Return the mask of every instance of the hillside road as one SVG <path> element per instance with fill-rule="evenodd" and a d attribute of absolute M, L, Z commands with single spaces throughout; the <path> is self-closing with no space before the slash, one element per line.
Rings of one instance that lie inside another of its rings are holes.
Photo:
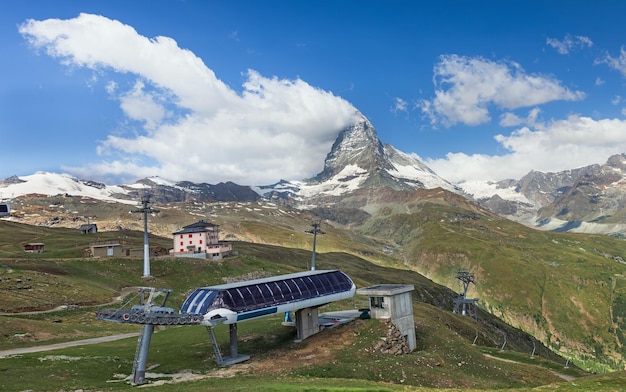
<path fill-rule="evenodd" d="M 87 339 L 66 342 L 54 344 L 38 346 L 20 348 L 5 350 L 0 350 L 0 358 L 4 358 L 9 356 L 23 354 L 48 351 L 77 346 L 102 343 L 124 339 L 138 336 L 138 333 L 128 333 L 126 334 L 122 334 L 102 337 Z"/>

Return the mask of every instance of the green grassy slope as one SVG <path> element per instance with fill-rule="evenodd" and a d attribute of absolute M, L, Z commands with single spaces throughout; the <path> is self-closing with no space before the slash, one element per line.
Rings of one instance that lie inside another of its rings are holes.
<path fill-rule="evenodd" d="M 281 326 L 282 316 L 268 317 L 239 324 L 239 351 L 253 356 L 250 364 L 223 370 L 216 366 L 206 331 L 201 327 L 169 327 L 160 329 L 153 338 L 148 365 L 152 372 L 163 374 L 151 379 L 153 383 L 169 381 L 175 373 L 193 373 L 199 380 L 182 384 L 165 384 L 158 390 L 303 390 L 399 390 L 419 388 L 531 389 L 550 384 L 566 384 L 562 377 L 576 377 L 576 382 L 586 380 L 587 374 L 574 367 L 564 369 L 564 360 L 537 342 L 536 359 L 529 359 L 534 339 L 481 311 L 477 320 L 450 313 L 454 292 L 414 272 L 377 265 L 350 254 L 333 252 L 318 254 L 318 269 L 340 268 L 353 278 L 358 287 L 382 283 L 409 283 L 415 285 L 414 306 L 418 349 L 409 355 L 393 356 L 383 354 L 373 349 L 373 344 L 384 335 L 385 325 L 375 320 L 360 320 L 337 328 L 329 329 L 299 344 L 293 343 L 294 329 Z M 111 300 L 123 287 L 147 285 L 175 289 L 167 305 L 178 308 L 191 288 L 224 282 L 225 278 L 287 273 L 305 269 L 311 251 L 235 241 L 234 248 L 239 254 L 220 263 L 185 259 L 153 259 L 151 280 L 141 279 L 142 263 L 135 259 L 92 260 L 63 258 L 2 258 L 1 263 L 4 273 L 25 275 L 45 271 L 46 276 L 66 279 L 70 287 L 97 289 L 86 293 L 91 298 L 75 308 L 49 313 L 0 316 L 0 349 L 7 349 L 139 330 L 137 326 L 126 326 L 95 320 L 95 302 Z M 132 388 L 122 379 L 130 373 L 136 340 L 131 338 L 105 344 L 69 348 L 46 353 L 25 354 L 0 360 L 0 387 L 4 390 L 120 390 Z M 39 299 L 49 307 L 66 304 L 68 300 L 49 284 L 29 292 L 33 301 Z M 356 298 L 326 307 L 321 311 L 362 307 L 364 298 Z M 218 326 L 218 339 L 227 351 L 227 328 Z M 54 240 L 56 229 L 48 229 L 50 243 L 72 242 L 69 238 Z M 602 387 L 614 387 L 618 380 L 600 381 Z M 506 334 L 507 342 L 504 352 L 499 351 Z M 306 351 L 324 347 L 326 353 Z"/>
<path fill-rule="evenodd" d="M 598 371 L 607 366 L 614 369 L 624 369 L 626 320 L 625 241 L 610 237 L 580 234 L 560 234 L 536 231 L 494 215 L 461 197 L 441 190 L 430 191 L 363 193 L 322 209 L 326 218 L 340 217 L 343 225 L 323 224 L 324 235 L 318 237 L 317 248 L 319 252 L 344 252 L 379 265 L 417 271 L 439 284 L 458 290 L 459 282 L 454 278 L 461 267 L 475 274 L 477 284 L 470 287 L 470 296 L 478 298 L 480 307 L 534 336 L 553 350 L 573 359 L 586 369 Z M 150 229 L 168 235 L 174 226 L 206 219 L 218 224 L 223 237 L 310 251 L 314 236 L 305 233 L 314 217 L 302 211 L 259 203 L 195 203 L 187 205 L 158 206 L 161 212 L 150 218 Z M 49 257 L 79 257 L 92 236 L 81 236 L 71 229 L 59 239 L 45 241 L 48 252 L 42 255 L 24 255 L 20 243 L 37 241 L 48 233 L 45 228 L 31 227 L 18 241 L 0 241 L 0 257 L 16 257 L 39 260 Z M 122 221 L 124 227 L 133 226 L 125 220 L 130 216 L 140 229 L 138 217 L 128 213 L 129 206 L 83 204 L 69 197 L 73 204 L 63 210 L 79 210 L 85 216 L 96 215 Z M 140 248 L 142 240 L 140 232 L 100 232 L 101 239 L 118 239 L 123 233 Z M 79 290 L 98 300 L 108 292 L 84 287 Z M 150 244 L 171 248 L 170 238 L 153 237 Z M 11 238 L 10 222 L 0 221 L 0 235 Z M 304 256 L 298 269 L 309 269 L 310 257 Z M 357 215 L 358 224 L 349 222 L 350 215 Z M 353 212 L 367 211 L 369 218 Z M 65 303 L 79 301 L 70 296 Z M 40 201 L 41 208 L 48 208 L 45 201 Z M 72 216 L 57 214 L 67 220 Z M 60 276 L 58 285 L 64 284 Z"/>
<path fill-rule="evenodd" d="M 372 236 L 383 235 L 403 247 L 402 256 L 407 266 L 448 287 L 460 287 L 455 277 L 458 270 L 462 268 L 474 273 L 476 284 L 470 287 L 470 296 L 479 299 L 480 306 L 511 324 L 529 332 L 558 352 L 575 357 L 583 366 L 594 369 L 607 365 L 619 369 L 624 368 L 624 333 L 626 329 L 624 309 L 626 242 L 608 236 L 543 232 L 531 229 L 480 210 L 470 211 L 467 207 L 424 201 L 401 213 L 377 213 L 361 229 L 362 233 Z"/>

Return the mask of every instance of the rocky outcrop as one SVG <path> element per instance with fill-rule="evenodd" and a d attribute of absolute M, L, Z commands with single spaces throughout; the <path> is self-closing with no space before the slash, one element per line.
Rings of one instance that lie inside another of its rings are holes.
<path fill-rule="evenodd" d="M 386 336 L 377 341 L 373 346 L 373 350 L 386 354 L 399 355 L 411 353 L 407 339 L 392 322 L 387 322 L 387 332 Z"/>

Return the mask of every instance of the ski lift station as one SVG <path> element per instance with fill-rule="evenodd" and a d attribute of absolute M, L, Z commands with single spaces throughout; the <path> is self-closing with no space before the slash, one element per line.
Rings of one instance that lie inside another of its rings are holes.
<path fill-rule="evenodd" d="M 141 289 L 141 304 L 128 309 L 104 310 L 97 312 L 98 319 L 124 323 L 143 324 L 143 330 L 138 339 L 132 379 L 133 384 L 144 384 L 147 358 L 151 338 L 155 325 L 203 325 L 207 328 L 215 353 L 218 364 L 225 366 L 248 360 L 250 356 L 238 354 L 237 345 L 237 323 L 279 313 L 295 312 L 296 320 L 297 339 L 302 340 L 320 331 L 318 320 L 318 307 L 333 302 L 353 297 L 356 290 L 355 284 L 346 274 L 338 270 L 313 270 L 290 274 L 213 286 L 197 288 L 186 298 L 179 313 L 164 305 L 171 290 Z M 227 324 L 230 330 L 230 357 L 223 357 L 212 329 L 220 323 Z M 155 305 L 154 300 L 161 294 L 166 295 L 160 305 Z"/>
<path fill-rule="evenodd" d="M 352 297 L 355 292 L 355 285 L 347 275 L 338 270 L 322 270 L 318 271 L 308 271 L 248 281 L 201 288 L 197 289 L 185 300 L 180 312 L 202 315 L 201 324 L 213 327 L 219 323 L 232 324 L 250 319 L 273 314 L 296 311 L 296 324 L 298 339 L 302 340 L 316 332 L 317 324 L 317 307 L 332 302 Z"/>

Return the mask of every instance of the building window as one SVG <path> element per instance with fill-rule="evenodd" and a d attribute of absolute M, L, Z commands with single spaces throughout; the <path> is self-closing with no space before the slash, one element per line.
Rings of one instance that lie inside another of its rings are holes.
<path fill-rule="evenodd" d="M 201 245 L 203 242 L 203 241 L 201 238 L 199 242 Z"/>
<path fill-rule="evenodd" d="M 192 244 L 194 242 L 190 240 L 189 243 L 190 244 Z"/>
<path fill-rule="evenodd" d="M 384 301 L 384 297 L 372 297 L 370 298 L 371 302 L 371 308 L 374 309 L 383 309 L 385 306 Z"/>
<path fill-rule="evenodd" d="M 189 234 L 188 237 L 191 238 L 192 238 L 192 234 Z"/>
<path fill-rule="evenodd" d="M 183 253 L 184 251 L 184 250 L 182 247 L 180 250 L 180 253 Z"/>

